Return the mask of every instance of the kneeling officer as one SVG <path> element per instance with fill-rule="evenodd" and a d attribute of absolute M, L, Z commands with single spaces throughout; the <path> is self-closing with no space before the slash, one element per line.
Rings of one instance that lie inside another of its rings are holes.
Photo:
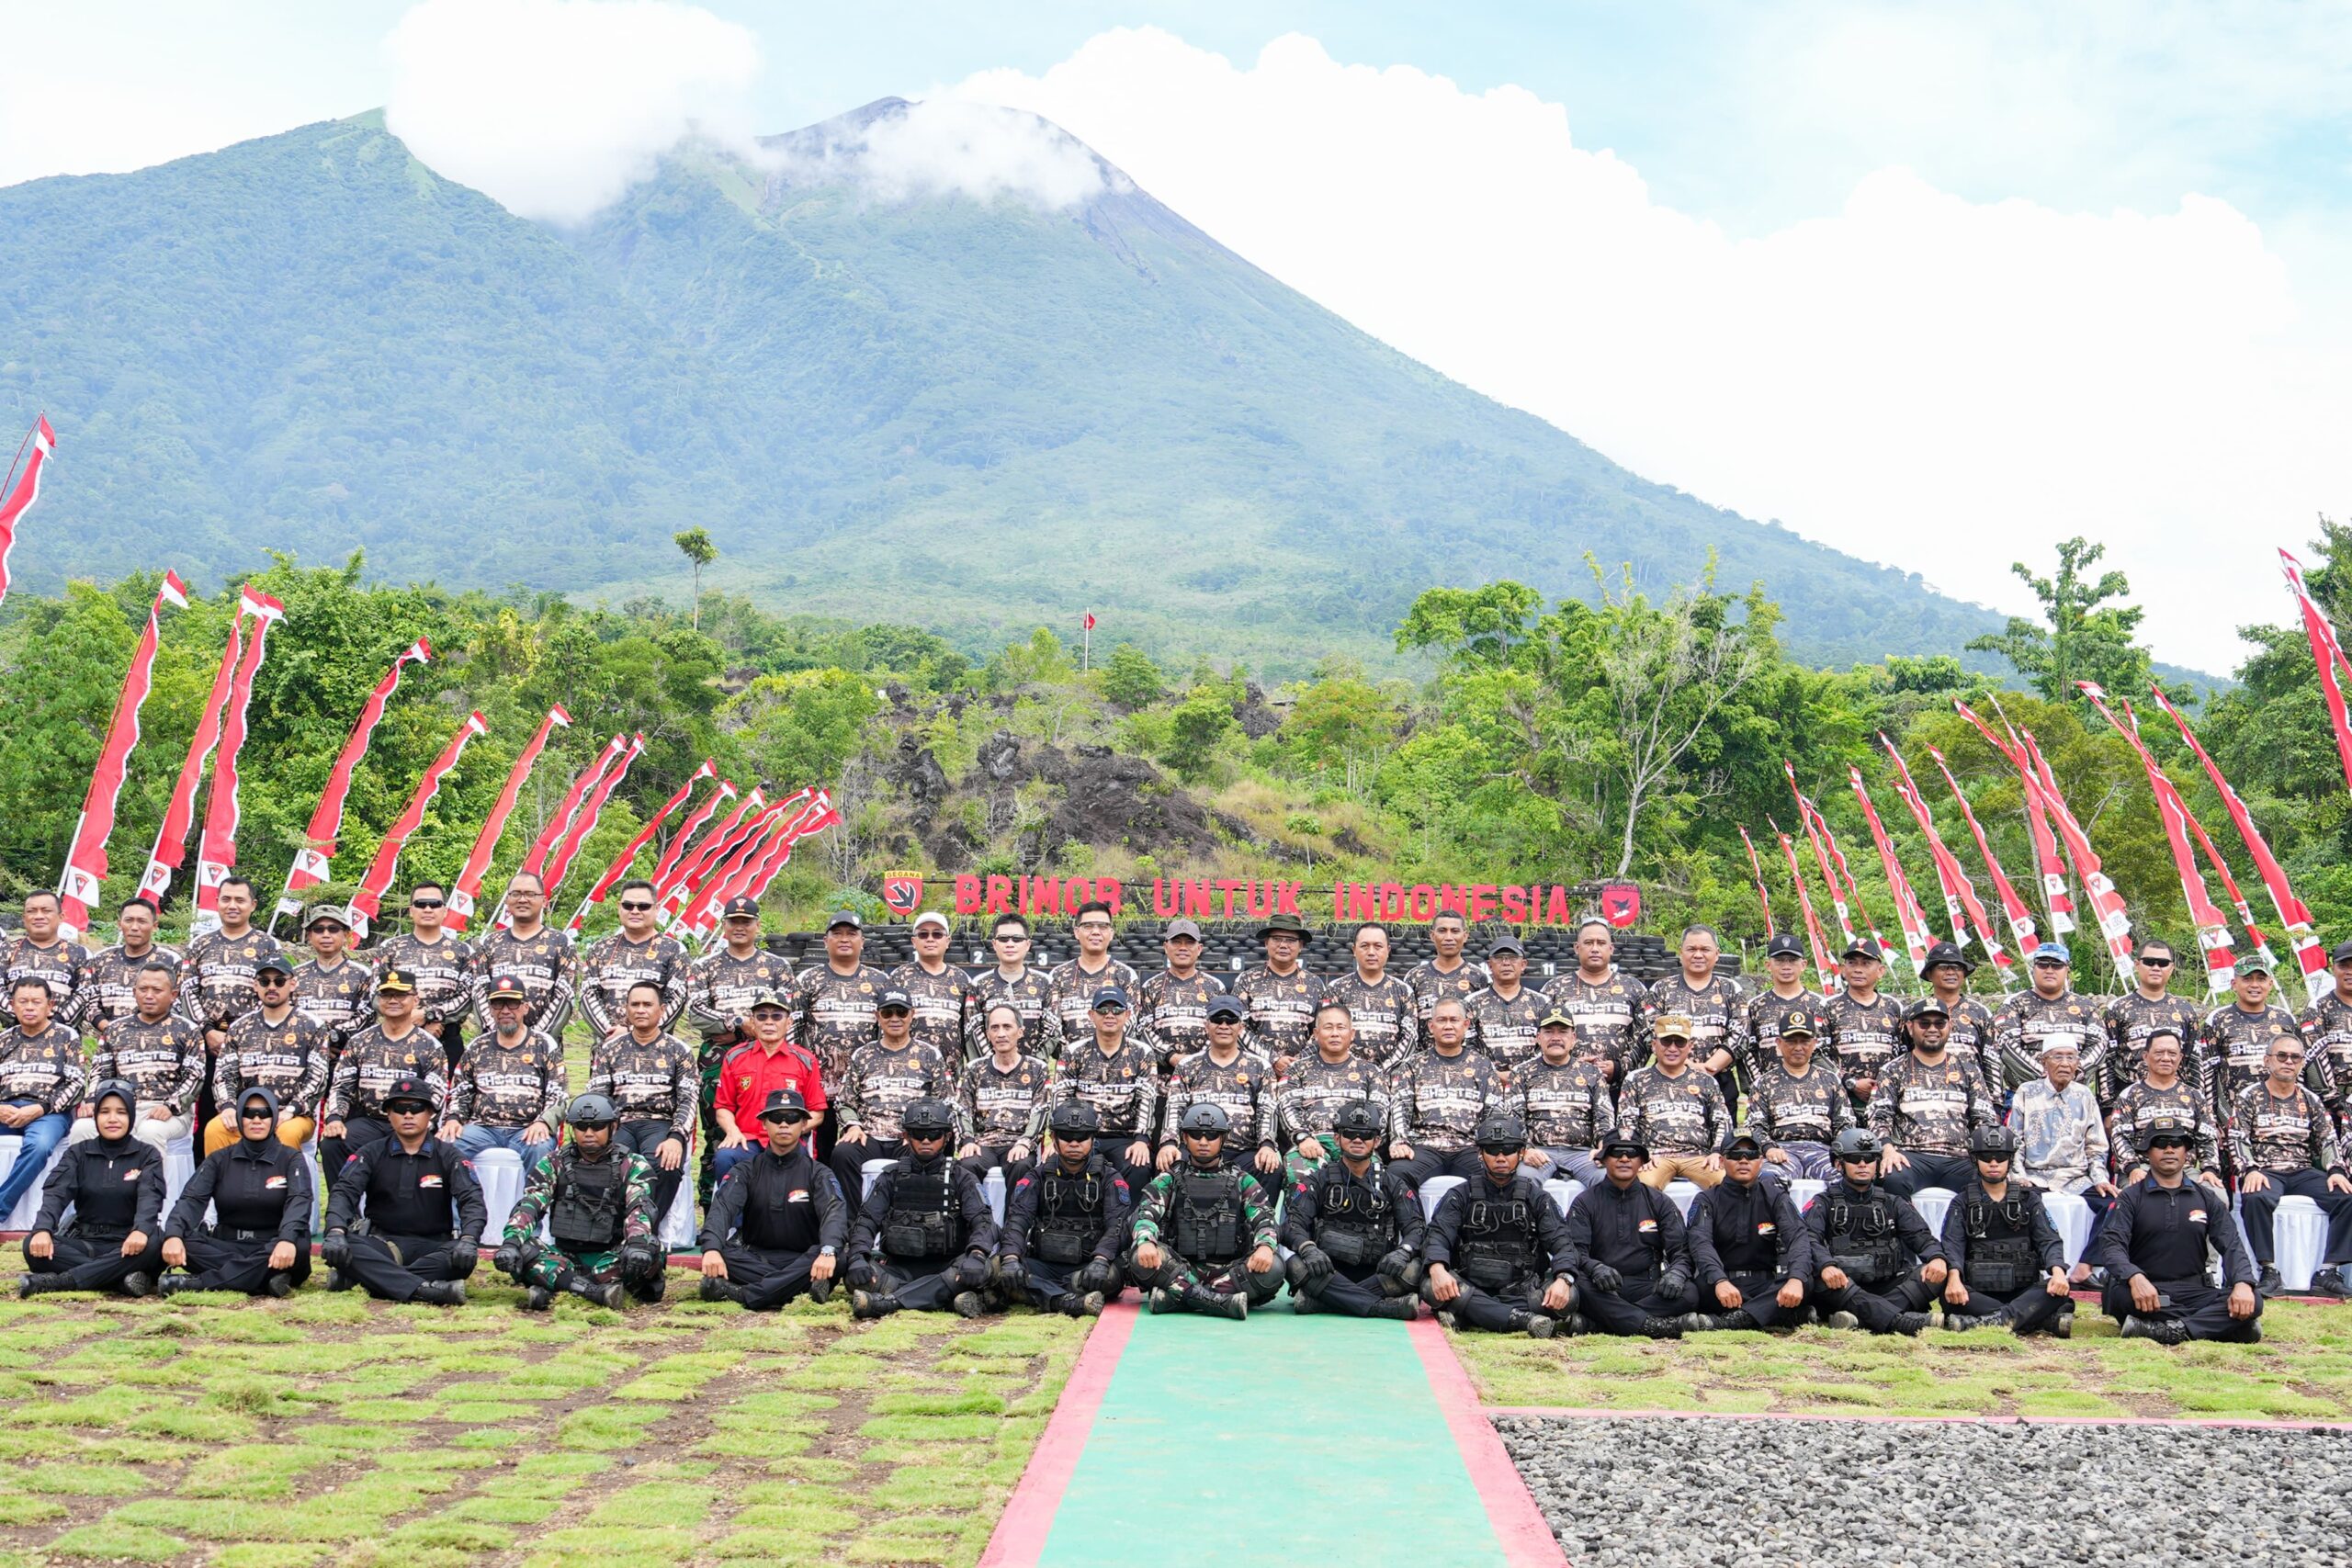
<path fill-rule="evenodd" d="M 1009 1195 L 996 1274 L 1006 1297 L 1028 1302 L 1044 1312 L 1093 1317 L 1122 1292 L 1119 1256 L 1127 1237 L 1133 1196 L 1119 1169 L 1093 1148 L 1101 1120 L 1093 1105 L 1074 1099 L 1053 1108 L 1048 1128 L 1054 1155 L 1028 1169 Z"/>
<path fill-rule="evenodd" d="M 775 1311 L 804 1292 L 820 1304 L 831 1298 L 838 1258 L 848 1239 L 849 1210 L 831 1168 L 812 1158 L 803 1141 L 811 1116 L 798 1090 L 782 1088 L 770 1091 L 759 1112 L 764 1143 L 730 1166 L 715 1190 L 701 1235 L 702 1300 L 734 1302 L 752 1311 Z"/>
<path fill-rule="evenodd" d="M 478 1266 L 480 1238 L 488 1218 L 480 1187 L 455 1145 L 432 1135 L 435 1097 L 421 1079 L 404 1078 L 395 1081 L 382 1101 L 392 1136 L 359 1146 L 338 1174 L 331 1190 L 320 1257 L 328 1269 L 327 1289 L 340 1290 L 356 1281 L 376 1299 L 455 1306 L 466 1302 L 465 1283 Z M 350 1234 L 365 1218 L 365 1235 Z"/>
<path fill-rule="evenodd" d="M 1283 1281 L 1277 1261 L 1274 1210 L 1254 1176 L 1224 1156 L 1231 1124 L 1223 1106 L 1200 1100 L 1187 1107 L 1179 1120 L 1183 1159 L 1151 1180 L 1138 1204 L 1128 1270 L 1139 1285 L 1148 1288 L 1151 1312 L 1188 1311 L 1240 1320 L 1272 1300 Z"/>
<path fill-rule="evenodd" d="M 999 1231 L 978 1180 L 967 1167 L 948 1156 L 955 1113 L 943 1100 L 926 1098 L 910 1102 L 900 1116 L 901 1129 L 908 1153 L 877 1176 L 852 1227 L 847 1279 L 853 1289 L 853 1316 L 876 1319 L 899 1310 L 953 1311 L 975 1318 L 988 1309 L 980 1291 L 989 1282 Z"/>
<path fill-rule="evenodd" d="M 1380 1160 L 1376 1152 L 1383 1130 L 1382 1111 L 1369 1100 L 1357 1100 L 1340 1107 L 1332 1124 L 1340 1156 L 1311 1168 L 1294 1182 L 1284 1209 L 1281 1238 L 1293 1252 L 1286 1267 L 1296 1313 L 1331 1311 L 1349 1315 L 1410 1321 L 1418 1316 L 1424 1223 L 1419 1199 L 1401 1174 Z"/>
<path fill-rule="evenodd" d="M 1519 1168 L 1527 1139 L 1522 1120 L 1499 1111 L 1483 1119 L 1475 1132 L 1483 1173 L 1447 1191 L 1424 1233 L 1427 1267 L 1420 1295 L 1450 1325 L 1550 1338 L 1571 1315 L 1573 1255 L 1564 1220 L 1535 1178 Z"/>
<path fill-rule="evenodd" d="M 659 1243 L 653 1167 L 643 1157 L 616 1145 L 613 1134 L 619 1111 L 604 1094 L 583 1094 L 573 1100 L 566 1111 L 569 1144 L 534 1160 L 492 1263 L 528 1290 L 524 1307 L 533 1311 L 549 1311 L 555 1292 L 571 1292 L 599 1305 L 618 1309 L 629 1294 L 647 1302 L 659 1301 L 664 1292 L 665 1257 Z M 553 1237 L 553 1249 L 543 1247 L 538 1235 L 543 1219 Z"/>
<path fill-rule="evenodd" d="M 1943 1289 L 1945 1327 L 1958 1331 L 1979 1326 L 2008 1326 L 2019 1335 L 2046 1331 L 2060 1338 L 2071 1337 L 2073 1304 L 2064 1247 L 2037 1189 L 2014 1179 L 2010 1170 L 2018 1142 L 2010 1128 L 1996 1124 L 1974 1129 L 1971 1142 L 1976 1174 L 1952 1202 L 1944 1219 L 1941 1240 L 1953 1271 Z"/>

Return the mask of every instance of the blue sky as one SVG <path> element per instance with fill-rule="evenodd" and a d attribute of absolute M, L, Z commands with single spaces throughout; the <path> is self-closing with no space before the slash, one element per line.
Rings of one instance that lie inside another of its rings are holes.
<path fill-rule="evenodd" d="M 125 169 L 390 102 L 420 157 L 535 217 L 576 209 L 541 189 L 549 168 L 604 160 L 621 181 L 682 113 L 776 132 L 883 96 L 972 97 L 1036 111 L 1074 132 L 1241 254 L 1381 337 L 1485 392 L 1550 419 L 1641 472 L 2005 608 L 2024 608 L 2006 565 L 2076 531 L 2105 541 L 2145 603 L 2160 656 L 2216 670 L 2235 661 L 2234 625 L 2282 615 L 2267 545 L 2299 545 L 2314 512 L 2351 509 L 2352 143 L 2352 0 L 1941 5 L 1577 0 L 1563 4 L 1226 3 L 637 3 L 617 52 L 611 6 L 560 0 L 0 4 L 14 51 L 0 65 L 0 180 Z"/>

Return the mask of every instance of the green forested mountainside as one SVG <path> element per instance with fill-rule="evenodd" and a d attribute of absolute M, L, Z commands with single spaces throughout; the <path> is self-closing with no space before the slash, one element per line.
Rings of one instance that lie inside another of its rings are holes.
<path fill-rule="evenodd" d="M 1162 659 L 1226 654 L 1292 676 L 1334 649 L 1397 671 L 1392 631 L 1423 587 L 1506 579 L 1589 599 L 1589 551 L 1656 591 L 1692 578 L 1713 548 L 1725 586 L 1770 583 L 1792 651 L 1827 664 L 1957 649 L 1998 620 L 1922 585 L 1634 477 L 1548 424 L 1486 400 L 1395 353 L 1255 269 L 1115 175 L 1094 200 L 1062 212 L 946 195 L 885 202 L 842 177 L 755 170 L 718 154 L 684 155 L 579 231 L 536 226 L 425 169 L 371 115 L 302 129 L 127 175 L 45 179 L 0 191 L 0 407 L 23 423 L 45 407 L 60 432 L 58 464 L 13 561 L 29 587 L 172 567 L 208 583 L 266 566 L 266 546 L 332 561 L 358 546 L 383 580 L 626 596 L 676 579 L 671 533 L 704 525 L 723 553 L 711 581 L 771 610 L 919 622 L 977 654 L 1088 609 Z M 837 145 L 904 107 L 888 101 L 822 129 Z"/>

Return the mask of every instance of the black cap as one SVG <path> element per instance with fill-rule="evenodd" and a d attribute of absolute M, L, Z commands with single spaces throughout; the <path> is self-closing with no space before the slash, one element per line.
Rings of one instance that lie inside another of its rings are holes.
<path fill-rule="evenodd" d="M 1768 958 L 1772 957 L 1791 956 L 1802 959 L 1807 954 L 1804 947 L 1793 932 L 1782 931 L 1772 936 L 1768 942 L 1765 952 Z"/>
<path fill-rule="evenodd" d="M 1560 1026 L 1574 1029 L 1576 1021 L 1561 1007 L 1555 1005 L 1548 1009 L 1538 1021 L 1539 1030 L 1546 1027 Z"/>
<path fill-rule="evenodd" d="M 1237 998 L 1228 993 L 1221 993 L 1211 998 L 1206 1004 L 1205 1016 L 1213 1021 L 1221 1017 L 1240 1020 L 1247 1018 L 1247 1010 L 1243 1003 Z"/>
<path fill-rule="evenodd" d="M 862 931 L 863 927 L 863 918 L 854 909 L 843 908 L 834 911 L 828 919 L 827 931 L 844 926 Z"/>
<path fill-rule="evenodd" d="M 875 1003 L 877 1013 L 894 1010 L 912 1012 L 911 999 L 908 992 L 901 988 L 892 987 L 879 993 Z"/>
<path fill-rule="evenodd" d="M 750 1010 L 766 1006 L 778 1008 L 789 1011 L 792 1005 L 791 1000 L 781 988 L 771 983 L 761 987 L 752 996 L 748 1004 Z"/>
<path fill-rule="evenodd" d="M 2175 1115 L 2157 1115 L 2141 1131 L 2140 1146 L 2143 1154 L 2161 1141 L 2193 1146 L 2195 1140 L 2195 1128 L 2189 1120 Z"/>
<path fill-rule="evenodd" d="M 727 900 L 723 908 L 723 919 L 747 918 L 756 919 L 760 917 L 760 905 L 758 899 L 746 896 L 739 896 Z"/>
<path fill-rule="evenodd" d="M 1751 1128 L 1744 1124 L 1733 1128 L 1726 1136 L 1719 1151 L 1725 1157 L 1735 1156 L 1744 1150 L 1748 1151 L 1745 1157 L 1760 1157 L 1763 1152 L 1763 1139 Z"/>
<path fill-rule="evenodd" d="M 1939 1000 L 1929 995 L 1912 1001 L 1905 1010 L 1904 1016 L 1906 1021 L 1914 1021 L 1928 1017 L 1950 1018 L 1949 1010 Z"/>
<path fill-rule="evenodd" d="M 770 1092 L 761 1109 L 759 1118 L 763 1121 L 779 1118 L 789 1112 L 808 1113 L 804 1097 L 797 1090 L 787 1088 L 779 1088 Z"/>
<path fill-rule="evenodd" d="M 487 1001 L 511 1000 L 528 1001 L 528 993 L 521 979 L 511 974 L 500 974 L 493 976 L 486 998 Z"/>
<path fill-rule="evenodd" d="M 290 977 L 295 972 L 291 962 L 280 953 L 274 953 L 260 960 L 255 966 L 254 973 L 256 977 L 265 973 L 275 972 Z"/>
<path fill-rule="evenodd" d="M 1784 1015 L 1778 1036 L 1783 1040 L 1801 1037 L 1816 1038 L 1822 1033 L 1822 1021 L 1816 1014 L 1806 1009 L 1796 1009 Z"/>
<path fill-rule="evenodd" d="M 1101 1009 L 1113 1003 L 1124 1010 L 1131 1005 L 1125 988 L 1115 985 L 1107 985 L 1098 988 L 1093 994 L 1090 1003 L 1090 1010 Z"/>
<path fill-rule="evenodd" d="M 1858 957 L 1883 962 L 1883 953 L 1876 942 L 1869 938 L 1856 938 L 1844 951 L 1840 957 Z"/>
<path fill-rule="evenodd" d="M 2352 940 L 2338 943 L 2331 952 L 2330 958 L 2332 964 L 2340 964 L 2352 960 Z"/>
<path fill-rule="evenodd" d="M 412 1077 L 405 1077 L 394 1081 L 379 1100 L 388 1111 L 402 1100 L 421 1102 L 429 1111 L 436 1105 L 438 1098 L 424 1081 Z"/>
<path fill-rule="evenodd" d="M 1604 1159 L 1619 1154 L 1629 1154 L 1646 1160 L 1651 1152 L 1644 1140 L 1631 1134 L 1612 1132 L 1602 1140 L 1599 1152 Z"/>
<path fill-rule="evenodd" d="M 1525 953 L 1524 945 L 1517 937 L 1506 934 L 1498 937 L 1488 946 L 1489 956 L 1507 953 L 1523 957 Z"/>
<path fill-rule="evenodd" d="M 414 973 L 409 969 L 396 966 L 385 969 L 379 977 L 376 987 L 378 994 L 397 992 L 414 993 L 418 988 Z"/>
<path fill-rule="evenodd" d="M 1933 943 L 1927 952 L 1922 966 L 1923 971 L 1943 964 L 1951 964 L 1959 967 L 1964 972 L 1972 972 L 1976 965 L 1967 958 L 1962 949 L 1952 942 L 1945 941 Z"/>

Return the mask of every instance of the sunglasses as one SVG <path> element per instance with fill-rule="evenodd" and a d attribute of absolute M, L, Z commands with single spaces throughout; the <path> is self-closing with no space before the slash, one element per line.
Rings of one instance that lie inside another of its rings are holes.
<path fill-rule="evenodd" d="M 411 909 L 437 909 L 445 907 L 445 900 L 436 898 L 411 898 Z"/>
<path fill-rule="evenodd" d="M 413 1101 L 404 1101 L 394 1104 L 388 1104 L 385 1108 L 388 1113 L 396 1115 L 408 1114 L 429 1114 L 434 1108 L 429 1104 Z"/>
<path fill-rule="evenodd" d="M 781 1021 L 787 1016 L 784 1010 L 773 1008 L 755 1009 L 751 1015 L 755 1021 Z"/>
<path fill-rule="evenodd" d="M 991 940 L 996 942 L 1010 942 L 1013 943 L 1025 942 L 1029 941 L 1028 937 L 1016 933 L 1001 933 L 993 936 Z"/>
<path fill-rule="evenodd" d="M 2172 958 L 2143 957 L 2137 961 L 2143 966 L 2162 969 L 2173 967 L 2175 962 Z"/>
<path fill-rule="evenodd" d="M 789 1111 L 776 1113 L 764 1114 L 760 1118 L 763 1122 L 797 1125 L 808 1120 L 808 1114 L 803 1111 Z"/>
<path fill-rule="evenodd" d="M 274 1113 L 266 1106 L 252 1106 L 241 1111 L 241 1120 L 274 1120 Z"/>
<path fill-rule="evenodd" d="M 1091 1010 L 1098 1014 L 1110 1015 L 1122 1015 L 1127 1010 L 1124 1006 L 1114 1003 L 1105 1003 L 1095 1006 Z"/>
<path fill-rule="evenodd" d="M 624 901 L 618 907 L 624 912 L 649 912 L 654 908 L 653 903 L 646 901 Z"/>

